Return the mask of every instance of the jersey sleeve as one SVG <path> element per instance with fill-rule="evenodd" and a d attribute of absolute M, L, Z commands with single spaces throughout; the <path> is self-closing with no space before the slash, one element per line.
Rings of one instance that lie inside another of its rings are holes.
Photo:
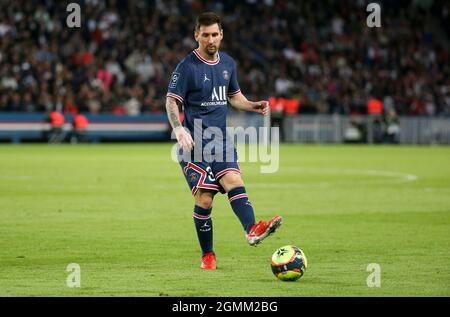
<path fill-rule="evenodd" d="M 237 76 L 236 64 L 234 63 L 233 62 L 233 67 L 230 78 L 228 89 L 228 97 L 231 97 L 239 93 L 240 92 L 240 88 L 238 83 Z"/>
<path fill-rule="evenodd" d="M 183 103 L 188 92 L 189 86 L 189 76 L 190 74 L 188 64 L 184 61 L 180 62 L 172 74 L 170 80 L 168 87 L 168 91 L 166 96 L 175 98 L 181 103 Z"/>

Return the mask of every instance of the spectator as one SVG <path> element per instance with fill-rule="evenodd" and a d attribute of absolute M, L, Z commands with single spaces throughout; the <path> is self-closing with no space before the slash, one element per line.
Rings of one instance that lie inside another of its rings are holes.
<path fill-rule="evenodd" d="M 394 108 L 399 115 L 450 115 L 450 101 L 449 4 L 442 0 L 426 0 L 383 1 L 383 27 L 376 30 L 361 26 L 367 17 L 363 1 L 335 0 L 303 1 L 231 1 L 215 2 L 183 0 L 174 2 L 152 1 L 86 1 L 83 5 L 83 28 L 70 30 L 63 25 L 66 17 L 65 2 L 52 1 L 4 0 L 0 3 L 0 111 L 48 111 L 63 102 L 66 111 L 72 111 L 71 105 L 77 106 L 77 111 L 108 112 L 139 114 L 164 103 L 165 93 L 171 70 L 177 61 L 196 45 L 192 38 L 191 18 L 186 17 L 207 10 L 220 10 L 224 21 L 225 35 L 230 38 L 223 49 L 235 58 L 240 65 L 239 80 L 242 90 L 255 99 L 265 99 L 273 95 L 302 100 L 301 111 L 309 113 L 330 113 L 351 114 L 364 113 L 371 95 L 376 95 L 387 109 Z M 136 95 L 126 95 L 123 91 L 135 90 L 137 85 L 143 92 Z M 74 97 L 61 101 L 61 95 L 70 91 Z M 154 87 L 154 93 L 147 87 Z"/>

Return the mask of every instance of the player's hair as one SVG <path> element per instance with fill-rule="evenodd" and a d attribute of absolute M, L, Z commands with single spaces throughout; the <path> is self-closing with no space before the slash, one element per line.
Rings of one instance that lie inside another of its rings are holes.
<path fill-rule="evenodd" d="M 220 16 L 213 12 L 205 12 L 201 14 L 196 18 L 196 20 L 195 31 L 199 31 L 200 27 L 203 26 L 209 26 L 217 23 L 219 27 L 220 31 L 222 29 L 221 20 Z"/>

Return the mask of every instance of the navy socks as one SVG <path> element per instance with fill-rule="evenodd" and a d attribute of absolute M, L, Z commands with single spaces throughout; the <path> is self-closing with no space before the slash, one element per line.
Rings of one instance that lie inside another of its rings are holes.
<path fill-rule="evenodd" d="M 212 208 L 208 209 L 205 209 L 195 205 L 193 217 L 194 217 L 194 222 L 198 237 L 199 242 L 202 250 L 203 255 L 209 252 L 213 252 L 213 226 L 212 222 L 211 215 Z"/>
<path fill-rule="evenodd" d="M 228 194 L 229 201 L 234 212 L 239 219 L 246 233 L 248 233 L 251 227 L 254 225 L 255 221 L 254 211 L 246 193 L 245 187 L 238 187 L 229 191 Z"/>

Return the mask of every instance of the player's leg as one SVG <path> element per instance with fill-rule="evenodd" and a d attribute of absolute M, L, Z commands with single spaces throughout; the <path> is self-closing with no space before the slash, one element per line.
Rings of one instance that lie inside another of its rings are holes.
<path fill-rule="evenodd" d="M 240 174 L 237 172 L 231 171 L 222 176 L 219 180 L 220 184 L 228 195 L 229 201 L 232 208 L 234 212 L 240 221 L 247 234 L 255 223 L 254 211 L 246 193 L 245 186 Z"/>
<path fill-rule="evenodd" d="M 220 185 L 222 186 L 225 192 L 227 192 L 231 207 L 239 219 L 243 227 L 247 234 L 247 240 L 250 245 L 256 245 L 268 236 L 277 230 L 277 229 L 282 223 L 282 219 L 280 216 L 276 216 L 268 221 L 261 221 L 255 223 L 254 211 L 246 193 L 245 185 L 239 172 L 231 171 L 223 174 L 219 180 Z"/>
<path fill-rule="evenodd" d="M 180 161 L 183 173 L 185 177 L 195 201 L 195 203 L 193 215 L 195 227 L 202 252 L 202 269 L 216 269 L 215 257 L 213 249 L 213 227 L 211 217 L 212 205 L 214 196 L 220 188 L 215 182 L 215 179 L 212 178 L 207 171 L 210 169 L 207 164 L 201 162 L 199 163 L 195 163 Z"/>
<path fill-rule="evenodd" d="M 213 199 L 216 192 L 214 191 L 202 189 L 198 189 L 194 197 L 195 199 L 195 204 L 193 217 L 198 238 L 202 251 L 202 261 L 201 268 L 208 270 L 216 270 L 216 259 L 213 247 L 213 223 L 211 217 Z"/>
<path fill-rule="evenodd" d="M 202 251 L 202 256 L 213 251 L 213 225 L 211 217 L 212 205 L 215 192 L 203 189 L 199 189 L 194 196 L 195 200 L 195 204 L 193 216 L 198 238 Z"/>

